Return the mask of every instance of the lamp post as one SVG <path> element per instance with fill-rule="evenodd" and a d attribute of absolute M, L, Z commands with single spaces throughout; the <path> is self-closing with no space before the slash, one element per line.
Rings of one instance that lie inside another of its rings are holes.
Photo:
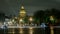
<path fill-rule="evenodd" d="M 51 32 L 49 33 L 54 34 L 54 29 L 53 31 L 54 27 L 51 25 L 53 24 L 50 24 L 50 28 Z M 54 17 L 52 16 L 50 16 L 50 21 L 53 22 L 54 25 Z"/>
<path fill-rule="evenodd" d="M 54 16 L 50 16 L 50 21 L 54 23 Z"/>
<path fill-rule="evenodd" d="M 20 19 L 19 22 L 20 26 L 22 26 L 24 21 L 22 20 L 24 19 Z"/>
<path fill-rule="evenodd" d="M 53 16 L 50 16 L 50 20 L 54 20 Z"/>
<path fill-rule="evenodd" d="M 30 16 L 29 21 L 32 22 L 33 20 L 32 16 L 31 18 Z"/>
<path fill-rule="evenodd" d="M 54 34 L 54 29 L 53 31 L 54 27 L 50 25 L 50 30 L 51 32 L 49 33 Z"/>
<path fill-rule="evenodd" d="M 30 24 L 32 24 L 33 20 L 32 16 L 31 18 L 30 16 L 29 19 Z"/>

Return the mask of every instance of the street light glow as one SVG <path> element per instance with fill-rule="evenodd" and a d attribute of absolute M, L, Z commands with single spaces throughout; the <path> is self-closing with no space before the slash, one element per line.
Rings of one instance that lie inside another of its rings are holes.
<path fill-rule="evenodd" d="M 30 27 L 29 30 L 29 34 L 33 34 L 33 27 Z"/>
<path fill-rule="evenodd" d="M 23 19 L 20 19 L 20 22 L 23 22 Z"/>
<path fill-rule="evenodd" d="M 54 20 L 53 16 L 50 16 L 50 20 Z"/>
<path fill-rule="evenodd" d="M 29 21 L 33 21 L 33 18 L 31 17 L 30 16 Z"/>

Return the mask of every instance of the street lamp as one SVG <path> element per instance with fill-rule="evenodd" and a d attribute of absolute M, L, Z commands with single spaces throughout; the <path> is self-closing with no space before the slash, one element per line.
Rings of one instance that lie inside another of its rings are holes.
<path fill-rule="evenodd" d="M 55 20 L 54 16 L 50 16 L 50 20 L 54 25 Z"/>
<path fill-rule="evenodd" d="M 32 16 L 31 18 L 30 16 L 29 21 L 32 22 L 33 20 Z"/>
<path fill-rule="evenodd" d="M 29 17 L 29 24 L 32 25 L 33 24 L 32 21 L 33 23 L 33 18 L 31 17 Z"/>
<path fill-rule="evenodd" d="M 50 20 L 53 21 L 54 20 L 53 16 L 50 16 Z"/>
<path fill-rule="evenodd" d="M 54 28 L 51 24 L 50 26 L 51 34 L 54 34 L 54 30 L 52 29 Z M 53 16 L 52 16 L 50 16 L 50 21 L 52 21 L 54 25 L 54 18 Z"/>
<path fill-rule="evenodd" d="M 23 26 L 24 21 L 25 20 L 21 19 L 19 21 L 20 26 Z"/>
<path fill-rule="evenodd" d="M 20 22 L 23 22 L 23 19 L 20 19 Z"/>

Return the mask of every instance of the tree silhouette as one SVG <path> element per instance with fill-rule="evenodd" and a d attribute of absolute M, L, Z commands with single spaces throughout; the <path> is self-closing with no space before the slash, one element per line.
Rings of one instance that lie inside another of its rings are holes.
<path fill-rule="evenodd" d="M 44 18 L 44 11 L 43 10 L 39 10 L 35 12 L 34 17 L 35 18 L 35 22 L 38 21 L 39 21 L 40 24 L 43 20 Z"/>
<path fill-rule="evenodd" d="M 39 20 L 39 23 L 42 23 L 43 21 L 48 22 L 50 23 L 51 22 L 52 25 L 53 24 L 56 22 L 53 23 L 50 21 L 50 15 L 51 17 L 52 15 L 55 20 L 58 18 L 60 18 L 60 11 L 56 9 L 52 8 L 52 9 L 47 10 L 49 9 L 44 10 L 46 11 L 40 10 L 39 10 L 34 13 L 34 17 L 36 20 L 34 21 Z"/>

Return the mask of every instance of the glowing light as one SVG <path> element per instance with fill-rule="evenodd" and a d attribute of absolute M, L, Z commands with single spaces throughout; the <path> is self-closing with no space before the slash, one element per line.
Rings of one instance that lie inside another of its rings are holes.
<path fill-rule="evenodd" d="M 14 34 L 14 32 L 15 34 L 14 29 L 11 29 L 13 30 L 7 33 L 11 33 Z"/>
<path fill-rule="evenodd" d="M 11 21 L 14 22 L 14 19 Z"/>
<path fill-rule="evenodd" d="M 30 16 L 29 21 L 33 21 L 33 18 L 31 17 Z"/>
<path fill-rule="evenodd" d="M 51 34 L 54 34 L 54 31 L 52 26 L 50 26 L 51 32 Z"/>
<path fill-rule="evenodd" d="M 15 33 L 14 30 L 14 28 L 12 33 L 14 34 Z"/>
<path fill-rule="evenodd" d="M 33 28 L 31 26 L 29 29 L 29 34 L 33 34 Z"/>
<path fill-rule="evenodd" d="M 24 6 L 22 6 L 21 9 L 24 9 Z"/>
<path fill-rule="evenodd" d="M 29 29 L 33 29 L 31 26 Z"/>
<path fill-rule="evenodd" d="M 23 34 L 23 29 L 21 27 L 19 31 L 21 32 L 18 33 Z"/>
<path fill-rule="evenodd" d="M 50 20 L 54 20 L 53 16 L 50 16 Z"/>
<path fill-rule="evenodd" d="M 20 22 L 23 22 L 23 19 L 20 19 Z"/>
<path fill-rule="evenodd" d="M 21 10 L 20 12 L 21 14 L 25 14 L 26 13 L 25 10 Z M 24 9 L 23 5 L 21 8 L 22 9 Z"/>
<path fill-rule="evenodd" d="M 26 13 L 26 12 L 24 10 L 19 13 L 24 14 Z"/>

